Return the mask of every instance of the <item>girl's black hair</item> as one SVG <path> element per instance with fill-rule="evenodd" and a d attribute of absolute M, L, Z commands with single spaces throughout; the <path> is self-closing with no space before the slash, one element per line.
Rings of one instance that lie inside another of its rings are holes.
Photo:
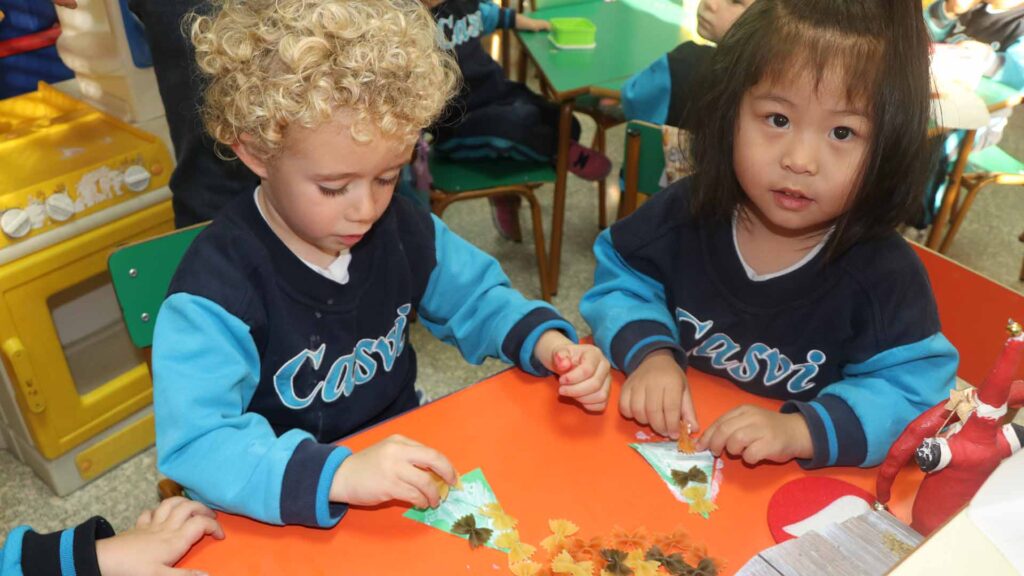
<path fill-rule="evenodd" d="M 824 77 L 839 72 L 846 85 L 848 102 L 863 104 L 872 123 L 871 140 L 859 178 L 849 198 L 847 211 L 838 218 L 825 250 L 831 260 L 858 242 L 889 232 L 915 212 L 926 184 L 929 154 L 926 142 L 930 108 L 929 43 L 920 0 L 758 0 L 737 20 L 717 48 L 697 85 L 700 97 L 691 117 L 693 163 L 695 168 L 691 206 L 695 219 L 727 221 L 746 197 L 733 168 L 733 145 L 739 109 L 745 93 L 760 81 L 787 82 L 797 74 L 810 74 L 819 86 Z"/>

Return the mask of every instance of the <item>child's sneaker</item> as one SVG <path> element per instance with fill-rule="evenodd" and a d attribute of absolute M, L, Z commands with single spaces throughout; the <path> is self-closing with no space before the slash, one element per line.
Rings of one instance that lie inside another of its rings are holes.
<path fill-rule="evenodd" d="M 611 162 L 605 155 L 590 148 L 585 147 L 576 142 L 572 142 L 569 149 L 568 170 L 579 178 L 590 181 L 597 181 L 606 178 L 611 168 Z"/>
<path fill-rule="evenodd" d="M 522 242 L 522 233 L 519 220 L 519 208 L 521 204 L 521 198 L 515 194 L 509 196 L 491 197 L 489 200 L 492 206 L 492 216 L 495 226 L 500 236 L 507 240 L 517 242 Z"/>

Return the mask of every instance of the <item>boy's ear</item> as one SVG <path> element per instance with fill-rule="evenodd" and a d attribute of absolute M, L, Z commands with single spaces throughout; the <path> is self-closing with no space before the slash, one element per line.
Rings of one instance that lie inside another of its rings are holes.
<path fill-rule="evenodd" d="M 253 143 L 252 137 L 248 134 L 242 134 L 238 140 L 230 146 L 239 159 L 254 173 L 261 178 L 267 178 L 267 163 L 264 157 Z"/>

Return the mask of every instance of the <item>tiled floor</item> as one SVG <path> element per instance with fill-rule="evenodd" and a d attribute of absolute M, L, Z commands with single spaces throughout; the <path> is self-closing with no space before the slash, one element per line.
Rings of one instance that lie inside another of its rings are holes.
<path fill-rule="evenodd" d="M 95 514 L 105 515 L 119 531 L 130 527 L 140 511 L 156 504 L 155 489 L 154 451 L 150 449 L 66 498 L 58 498 L 26 467 L 15 460 L 8 452 L 0 451 L 0 542 L 10 529 L 19 524 L 28 523 L 40 530 L 49 531 L 79 522 Z M 1024 190 L 1011 188 L 993 188 L 979 198 L 949 255 L 1019 292 L 1024 286 L 1017 278 L 1024 247 L 1016 238 L 1024 229 Z M 554 304 L 577 326 L 585 330 L 577 309 L 579 299 L 592 282 L 593 260 L 590 249 L 598 230 L 596 189 L 594 185 L 570 178 L 561 284 Z M 531 298 L 539 295 L 533 249 L 531 243 L 513 244 L 501 240 L 493 229 L 486 201 L 458 203 L 446 212 L 445 219 L 452 229 L 499 258 L 517 288 Z M 480 366 L 469 366 L 456 350 L 437 341 L 418 323 L 412 327 L 412 341 L 417 349 L 420 365 L 419 384 L 435 398 L 473 383 L 504 368 L 498 361 L 489 361 Z M 1003 146 L 1019 157 L 1024 157 L 1024 113 L 1013 118 Z M 608 148 L 616 164 L 622 160 L 623 131 L 621 127 L 610 132 Z M 550 214 L 550 186 L 540 190 L 546 220 Z M 524 217 L 524 236 L 530 239 L 529 220 Z M 591 127 L 584 121 L 586 140 Z M 610 188 L 615 189 L 614 178 L 609 178 Z"/>

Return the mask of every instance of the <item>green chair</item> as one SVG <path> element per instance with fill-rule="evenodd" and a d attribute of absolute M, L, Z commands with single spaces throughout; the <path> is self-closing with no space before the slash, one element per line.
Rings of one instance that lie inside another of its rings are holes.
<path fill-rule="evenodd" d="M 626 131 L 624 162 L 624 184 L 617 217 L 621 219 L 636 210 L 641 195 L 650 196 L 662 189 L 662 176 L 666 175 L 670 182 L 680 179 L 690 173 L 689 162 L 689 135 L 686 131 L 672 127 L 665 127 L 641 121 L 631 121 L 627 124 Z M 666 162 L 666 153 L 671 157 Z M 670 142 L 671 146 L 666 146 L 664 142 Z"/>
<path fill-rule="evenodd" d="M 148 349 L 152 347 L 154 327 L 159 309 L 164 300 L 173 275 L 187 249 L 206 223 L 194 226 L 121 247 L 112 253 L 108 260 L 108 268 L 111 275 L 113 287 L 132 343 L 140 349 Z M 184 496 L 183 488 L 172 480 L 164 478 L 158 483 L 157 490 L 161 500 L 174 496 Z"/>
<path fill-rule="evenodd" d="M 555 182 L 555 169 L 550 164 L 499 160 L 477 161 L 454 160 L 439 158 L 432 155 L 430 161 L 430 171 L 433 180 L 430 197 L 432 210 L 440 219 L 448 206 L 456 202 L 475 199 L 514 195 L 524 198 L 530 204 L 540 285 L 541 297 L 546 301 L 550 301 L 549 276 L 540 204 L 532 191 L 541 185 Z"/>

